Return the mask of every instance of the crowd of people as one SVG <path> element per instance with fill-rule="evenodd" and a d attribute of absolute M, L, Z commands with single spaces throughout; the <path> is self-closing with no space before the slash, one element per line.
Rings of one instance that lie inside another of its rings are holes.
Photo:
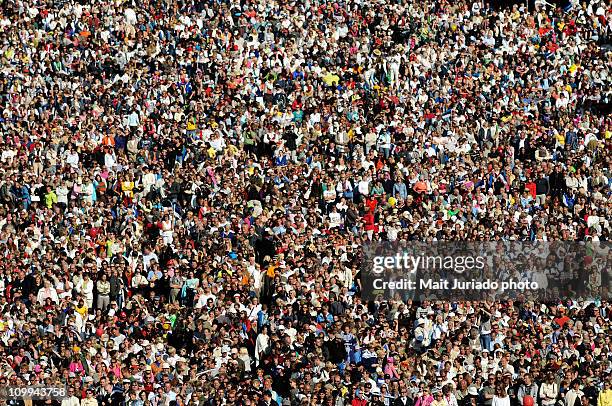
<path fill-rule="evenodd" d="M 3 0 L 0 17 L 0 386 L 64 386 L 65 399 L 0 399 L 10 405 L 115 406 L 253 405 L 568 406 L 612 406 L 611 279 L 605 272 L 592 296 L 545 301 L 484 300 L 480 301 L 365 300 L 360 276 L 364 245 L 380 242 L 443 241 L 609 242 L 611 227 L 611 52 L 612 9 L 606 0 L 576 0 L 561 8 L 543 1 L 499 7 L 479 1 L 337 0 L 276 1 L 110 0 Z"/>

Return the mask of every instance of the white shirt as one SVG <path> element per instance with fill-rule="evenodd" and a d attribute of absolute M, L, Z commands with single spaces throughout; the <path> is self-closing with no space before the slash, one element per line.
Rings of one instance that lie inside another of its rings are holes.
<path fill-rule="evenodd" d="M 342 219 L 340 213 L 336 212 L 333 212 L 329 214 L 330 223 L 330 227 L 333 228 L 340 227 L 338 226 L 342 223 Z"/>
<path fill-rule="evenodd" d="M 138 114 L 134 111 L 128 116 L 128 125 L 131 127 L 135 127 L 139 126 L 140 123 Z"/>
<path fill-rule="evenodd" d="M 113 154 L 108 154 L 107 152 L 104 157 L 104 163 L 106 167 L 110 169 L 114 168 L 115 164 L 116 164 L 116 160 Z"/>
<path fill-rule="evenodd" d="M 261 286 L 261 275 L 262 273 L 256 265 L 248 265 L 247 269 L 250 275 L 254 280 L 254 287 L 258 290 Z"/>
<path fill-rule="evenodd" d="M 369 194 L 369 180 L 361 180 L 360 182 L 359 180 L 358 187 L 359 193 L 366 196 Z"/>
<path fill-rule="evenodd" d="M 78 406 L 81 404 L 80 403 L 79 399 L 75 396 L 74 395 L 63 399 L 61 403 L 61 406 Z"/>
<path fill-rule="evenodd" d="M 87 280 L 83 279 L 81 284 L 78 285 L 78 289 L 80 292 L 82 294 L 88 298 L 93 297 L 93 291 L 94 285 L 92 280 L 90 279 Z"/>
<path fill-rule="evenodd" d="M 55 191 L 57 198 L 58 203 L 62 203 L 67 204 L 68 202 L 68 197 L 67 197 L 69 192 L 67 187 L 64 185 L 58 187 Z"/>
<path fill-rule="evenodd" d="M 143 256 L 143 261 L 144 269 L 147 270 L 150 264 L 151 260 L 155 259 L 156 262 L 160 261 L 159 260 L 157 255 L 153 252 Z"/>
<path fill-rule="evenodd" d="M 492 406 L 510 406 L 510 397 L 508 396 L 502 398 L 495 396 L 494 395 L 492 402 Z"/>
<path fill-rule="evenodd" d="M 74 167 L 78 167 L 79 157 L 78 153 L 71 153 L 69 152 L 66 157 L 66 163 Z"/>

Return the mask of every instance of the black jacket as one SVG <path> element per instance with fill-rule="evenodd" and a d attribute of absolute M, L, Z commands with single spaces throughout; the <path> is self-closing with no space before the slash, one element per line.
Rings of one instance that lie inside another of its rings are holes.
<path fill-rule="evenodd" d="M 548 194 L 549 190 L 549 180 L 544 177 L 540 177 L 542 178 L 538 178 L 535 182 L 536 186 L 536 193 L 537 195 L 541 195 Z"/>
<path fill-rule="evenodd" d="M 393 402 L 393 406 L 411 406 L 415 403 L 414 402 L 411 398 L 407 397 L 406 398 L 406 402 L 402 402 L 401 397 L 402 396 L 398 396 Z"/>

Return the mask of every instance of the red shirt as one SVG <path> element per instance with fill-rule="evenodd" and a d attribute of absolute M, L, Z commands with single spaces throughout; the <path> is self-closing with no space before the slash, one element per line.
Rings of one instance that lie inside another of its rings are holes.
<path fill-rule="evenodd" d="M 376 208 L 378 203 L 376 199 L 372 199 L 368 198 L 366 200 L 366 205 L 368 208 L 370 212 L 374 212 Z"/>
<path fill-rule="evenodd" d="M 536 196 L 536 186 L 534 182 L 528 182 L 526 185 L 526 189 L 528 189 L 532 197 L 535 198 Z"/>
<path fill-rule="evenodd" d="M 554 319 L 554 321 L 561 327 L 563 327 L 566 322 L 570 320 L 570 319 L 568 316 L 564 315 L 562 316 Z"/>

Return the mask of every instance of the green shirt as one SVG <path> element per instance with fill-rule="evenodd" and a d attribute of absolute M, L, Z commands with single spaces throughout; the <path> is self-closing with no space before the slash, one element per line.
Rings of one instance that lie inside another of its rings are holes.
<path fill-rule="evenodd" d="M 52 190 L 50 192 L 45 195 L 45 204 L 48 209 L 52 208 L 53 204 L 55 204 L 58 202 L 56 193 Z"/>

